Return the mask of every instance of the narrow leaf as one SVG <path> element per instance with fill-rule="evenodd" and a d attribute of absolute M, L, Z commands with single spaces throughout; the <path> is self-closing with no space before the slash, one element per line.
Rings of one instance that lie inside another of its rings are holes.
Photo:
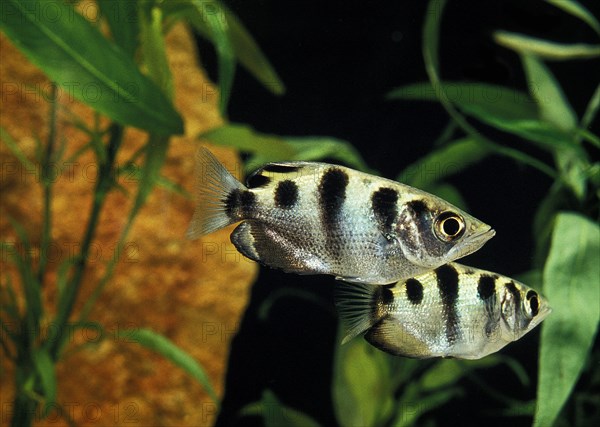
<path fill-rule="evenodd" d="M 42 347 L 34 350 L 31 354 L 36 371 L 39 376 L 45 401 L 42 415 L 45 417 L 55 406 L 57 385 L 54 364 L 48 349 Z"/>
<path fill-rule="evenodd" d="M 418 188 L 425 189 L 431 185 L 459 172 L 471 165 L 480 161 L 491 153 L 491 150 L 483 144 L 470 138 L 462 138 L 448 143 L 410 165 L 396 177 L 398 181 Z"/>
<path fill-rule="evenodd" d="M 236 15 L 223 4 L 219 2 L 222 17 L 227 23 L 226 30 L 236 58 L 263 86 L 276 95 L 282 95 L 285 91 L 285 86 L 270 63 L 253 38 Z M 206 20 L 192 5 L 190 0 L 174 2 L 162 2 L 160 5 L 167 15 L 185 19 L 192 24 L 195 30 L 203 37 L 215 43 L 214 36 Z"/>
<path fill-rule="evenodd" d="M 225 17 L 225 13 L 220 3 L 214 1 L 198 0 L 189 0 L 196 13 L 189 15 L 189 19 L 191 24 L 200 31 L 205 25 L 209 28 L 212 40 L 217 53 L 218 65 L 219 105 L 221 114 L 225 115 L 233 83 L 236 62 L 235 55 L 228 32 L 228 23 Z"/>
<path fill-rule="evenodd" d="M 5 127 L 0 127 L 0 138 L 19 161 L 27 171 L 35 171 L 36 167 L 27 157 L 20 148 L 18 144 L 10 134 L 3 128 Z M 8 165 L 4 166 L 9 170 L 8 169 Z"/>
<path fill-rule="evenodd" d="M 566 98 L 560 85 L 552 74 L 548 69 L 539 59 L 534 56 L 528 55 L 522 55 L 522 59 L 528 81 L 529 90 L 532 97 L 536 100 L 540 110 L 540 115 L 542 119 L 562 130 L 566 132 L 573 131 L 577 125 L 577 118 L 573 109 Z"/>
<path fill-rule="evenodd" d="M 9 254 L 11 254 L 14 261 L 19 272 L 26 304 L 25 311 L 27 319 L 27 325 L 28 331 L 25 331 L 31 345 L 34 342 L 39 331 L 39 323 L 43 313 L 43 308 L 41 298 L 41 292 L 39 284 L 33 273 L 34 271 L 33 261 L 31 256 L 32 250 L 28 236 L 23 226 L 15 219 L 8 217 L 11 223 L 16 232 L 19 239 L 17 243 L 22 245 L 23 255 L 20 254 L 17 247 L 6 245 Z"/>
<path fill-rule="evenodd" d="M 592 95 L 584 113 L 580 125 L 582 129 L 586 130 L 591 124 L 595 118 L 600 108 L 600 84 L 599 84 Z M 600 145 L 596 145 L 599 147 L 600 149 Z"/>
<path fill-rule="evenodd" d="M 565 60 L 594 58 L 600 56 L 600 45 L 593 45 L 581 43 L 569 44 L 558 43 L 521 34 L 507 31 L 496 31 L 493 35 L 494 41 L 500 45 L 524 55 L 533 55 L 548 60 Z"/>
<path fill-rule="evenodd" d="M 163 92 L 139 71 L 132 59 L 122 50 L 103 37 L 101 33 L 70 6 L 61 1 L 52 3 L 54 13 L 37 13 L 44 8 L 42 0 L 30 1 L 6 0 L 3 4 L 3 12 L 0 17 L 0 27 L 27 57 L 73 97 L 122 124 L 129 125 L 165 135 L 183 132 L 183 121 Z"/>
<path fill-rule="evenodd" d="M 578 214 L 567 212 L 557 214 L 550 250 L 544 270 L 544 292 L 554 310 L 542 326 L 539 368 L 538 401 L 534 423 L 534 427 L 543 427 L 552 425 L 570 395 L 586 361 L 595 337 L 600 319 L 600 263 L 600 228 L 598 224 Z"/>
<path fill-rule="evenodd" d="M 600 36 L 600 24 L 591 12 L 578 2 L 574 0 L 545 0 L 553 5 L 574 16 L 580 19 L 587 24 Z"/>
<path fill-rule="evenodd" d="M 98 5 L 101 15 L 108 23 L 113 39 L 117 45 L 119 45 L 130 58 L 134 57 L 138 44 L 138 16 L 137 7 L 140 2 L 125 0 L 98 0 Z"/>
<path fill-rule="evenodd" d="M 153 2 L 148 5 L 142 4 L 139 14 L 140 18 L 140 33 L 144 65 L 146 65 L 150 78 L 161 88 L 162 88 L 169 98 L 173 98 L 173 82 L 166 55 L 166 51 L 162 25 L 163 23 L 162 10 L 157 7 L 153 7 Z"/>
<path fill-rule="evenodd" d="M 197 380 L 202 386 L 215 403 L 218 403 L 218 398 L 211 384 L 209 379 L 201 365 L 190 355 L 167 338 L 151 330 L 143 329 L 124 330 L 117 332 L 118 336 L 130 342 L 134 342 L 159 354 L 181 368 Z"/>
<path fill-rule="evenodd" d="M 534 101 L 525 93 L 507 87 L 482 83 L 472 83 L 444 81 L 437 88 L 428 82 L 412 84 L 394 89 L 387 94 L 387 99 L 394 99 L 432 101 L 437 101 L 439 96 L 458 106 L 468 114 L 471 110 L 482 111 L 491 116 L 497 116 L 507 119 L 537 119 L 537 109 Z"/>
<path fill-rule="evenodd" d="M 319 137 L 312 136 L 308 137 L 284 137 L 284 141 L 294 149 L 295 153 L 290 160 L 314 161 L 328 159 L 339 161 L 350 167 L 367 172 L 372 171 L 365 162 L 359 151 L 352 146 L 349 142 L 331 137 Z"/>
<path fill-rule="evenodd" d="M 334 364 L 333 394 L 336 417 L 342 427 L 359 425 L 364 426 L 371 426 L 376 425 L 382 411 L 386 406 L 386 400 L 392 398 L 393 392 L 391 385 L 388 358 L 386 354 L 370 346 L 365 340 L 355 339 L 348 343 L 337 347 Z"/>
<path fill-rule="evenodd" d="M 312 417 L 297 410 L 282 404 L 272 391 L 268 390 L 264 390 L 262 398 L 262 413 L 266 427 L 278 427 L 282 426 L 295 427 L 318 427 L 319 425 Z"/>

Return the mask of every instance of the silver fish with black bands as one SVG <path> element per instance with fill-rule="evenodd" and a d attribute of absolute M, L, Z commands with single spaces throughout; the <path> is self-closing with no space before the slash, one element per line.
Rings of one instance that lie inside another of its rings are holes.
<path fill-rule="evenodd" d="M 449 263 L 425 274 L 390 285 L 375 287 L 362 284 L 348 284 L 340 283 L 336 285 L 336 305 L 343 324 L 348 327 L 343 343 L 364 332 L 367 341 L 376 347 L 391 354 L 414 358 L 451 357 L 465 359 L 478 359 L 495 352 L 511 342 L 517 340 L 537 326 L 552 311 L 547 300 L 536 291 L 517 281 L 498 274 L 453 263 Z"/>
<path fill-rule="evenodd" d="M 243 221 L 231 234 L 231 241 L 244 256 L 268 266 L 302 274 L 330 274 L 347 281 L 374 284 L 388 284 L 417 275 L 476 251 L 496 233 L 489 226 L 439 198 L 410 186 L 340 166 L 322 163 L 304 162 L 270 163 L 250 175 L 245 186 L 234 178 L 207 149 L 201 148 L 198 153 L 198 204 L 187 234 L 189 238 L 197 238 L 236 222 Z"/>

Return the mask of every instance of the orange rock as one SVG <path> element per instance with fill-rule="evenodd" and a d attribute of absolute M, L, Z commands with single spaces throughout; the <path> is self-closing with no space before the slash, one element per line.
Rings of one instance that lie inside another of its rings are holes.
<path fill-rule="evenodd" d="M 185 241 L 184 234 L 194 209 L 193 201 L 156 187 L 141 210 L 129 235 L 114 276 L 93 309 L 90 320 L 101 322 L 109 335 L 102 341 L 94 331 L 77 331 L 71 337 L 63 358 L 57 366 L 58 388 L 57 407 L 46 420 L 37 420 L 36 425 L 67 426 L 67 416 L 80 426 L 117 425 L 131 423 L 135 425 L 211 425 L 217 409 L 198 383 L 177 367 L 158 355 L 115 335 L 116 331 L 128 328 L 150 328 L 163 334 L 189 353 L 205 368 L 218 394 L 222 396 L 229 344 L 241 319 L 257 269 L 255 265 L 238 254 L 229 240 L 230 229 L 222 230 L 195 242 Z M 176 106 L 184 118 L 186 135 L 172 138 L 163 174 L 192 193 L 193 187 L 193 157 L 199 145 L 194 136 L 222 123 L 217 106 L 217 91 L 198 67 L 193 39 L 185 26 L 175 26 L 167 37 L 168 55 L 174 79 Z M 53 189 L 51 258 L 44 288 L 45 320 L 48 329 L 55 311 L 57 267 L 79 248 L 91 206 L 96 170 L 93 154 L 88 151 L 57 176 Z M 45 142 L 48 120 L 48 105 L 41 95 L 29 89 L 30 85 L 46 92 L 50 87 L 47 79 L 16 50 L 4 35 L 0 35 L 0 69 L 2 85 L 2 111 L 0 123 L 29 157 L 33 158 L 36 137 Z M 42 195 L 38 181 L 40 171 L 28 171 L 11 155 L 5 144 L 1 144 L 1 208 L 0 229 L 3 241 L 16 242 L 16 237 L 7 217 L 11 215 L 25 225 L 34 246 L 39 247 L 41 225 Z M 108 196 L 93 245 L 75 313 L 89 297 L 105 270 L 106 262 L 115 255 L 116 242 L 124 226 L 136 187 L 133 179 L 125 177 L 121 181 L 129 196 L 115 190 Z M 73 153 L 86 142 L 86 135 L 69 124 L 68 109 L 91 126 L 94 112 L 60 92 L 60 105 L 57 136 L 66 141 L 66 157 Z M 9 424 L 13 392 L 13 366 L 3 356 L 0 400 L 3 426 Z M 146 135 L 137 129 L 127 129 L 118 162 L 122 163 L 145 142 Z M 7 276 L 17 288 L 20 278 L 4 252 L 0 260 L 4 287 Z M 234 152 L 216 147 L 210 149 L 232 170 L 241 170 Z"/>

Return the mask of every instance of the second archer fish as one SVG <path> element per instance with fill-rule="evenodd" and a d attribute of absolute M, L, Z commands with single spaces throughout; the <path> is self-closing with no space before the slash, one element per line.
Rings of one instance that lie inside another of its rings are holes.
<path fill-rule="evenodd" d="M 347 281 L 381 285 L 409 278 L 467 255 L 477 250 L 495 234 L 491 227 L 436 196 L 400 183 L 340 166 L 325 163 L 301 162 L 269 163 L 248 177 L 246 186 L 236 180 L 207 149 L 201 148 L 197 156 L 198 172 L 198 204 L 186 236 L 193 239 L 241 221 L 230 237 L 232 242 L 244 256 L 268 266 L 300 274 L 330 274 Z"/>

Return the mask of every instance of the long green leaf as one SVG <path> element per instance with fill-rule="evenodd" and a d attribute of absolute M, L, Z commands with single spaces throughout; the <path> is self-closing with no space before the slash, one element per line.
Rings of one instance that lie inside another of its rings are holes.
<path fill-rule="evenodd" d="M 124 330 L 117 332 L 118 336 L 131 342 L 134 342 L 160 354 L 184 370 L 199 382 L 216 404 L 219 400 L 211 384 L 209 379 L 201 365 L 191 356 L 167 338 L 151 330 L 143 329 Z"/>
<path fill-rule="evenodd" d="M 280 161 L 314 161 L 326 159 L 336 160 L 354 168 L 365 171 L 372 171 L 365 162 L 358 151 L 349 142 L 331 137 L 310 136 L 306 137 L 285 137 L 260 133 L 245 125 L 235 124 L 228 124 L 218 128 L 204 133 L 199 136 L 217 145 L 229 146 L 252 155 L 245 166 L 245 172 L 249 172 L 269 162 Z"/>
<path fill-rule="evenodd" d="M 334 363 L 333 395 L 335 412 L 338 423 L 343 427 L 360 425 L 361 426 L 372 426 L 380 424 L 377 420 L 382 420 L 384 410 L 390 406 L 393 395 L 388 359 L 388 355 L 372 347 L 365 341 L 361 339 L 355 339 L 344 345 L 337 346 Z"/>
<path fill-rule="evenodd" d="M 566 132 L 573 131 L 577 125 L 577 118 L 573 109 L 566 98 L 560 85 L 548 68 L 537 58 L 531 55 L 523 55 L 522 58 L 524 68 L 527 76 L 530 94 L 537 102 L 540 112 L 540 117 L 549 123 Z"/>
<path fill-rule="evenodd" d="M 295 153 L 290 160 L 315 161 L 326 159 L 332 159 L 343 163 L 356 169 L 368 172 L 372 171 L 365 162 L 359 151 L 352 146 L 349 142 L 335 138 L 329 137 L 322 137 L 311 136 L 307 137 L 284 137 L 284 141 L 294 149 Z"/>
<path fill-rule="evenodd" d="M 146 65 L 150 78 L 171 98 L 173 98 L 173 84 L 166 53 L 165 43 L 162 25 L 163 23 L 163 11 L 158 7 L 154 7 L 152 2 L 148 5 L 142 4 L 139 11 L 140 29 L 140 34 L 144 64 Z"/>
<path fill-rule="evenodd" d="M 217 53 L 218 66 L 219 106 L 221 114 L 225 115 L 233 83 L 236 62 L 234 50 L 228 32 L 228 24 L 224 10 L 219 2 L 208 0 L 189 0 L 196 13 L 188 15 L 190 22 L 195 28 L 199 29 L 205 25 L 208 26 L 215 49 Z"/>
<path fill-rule="evenodd" d="M 581 372 L 594 340 L 600 319 L 600 250 L 600 226 L 577 213 L 562 212 L 557 215 L 550 250 L 544 270 L 544 292 L 553 308 L 554 312 L 546 319 L 542 327 L 538 387 L 538 401 L 534 423 L 534 427 L 544 427 L 552 425 L 569 396 Z"/>
<path fill-rule="evenodd" d="M 574 0 L 545 0 L 548 2 L 568 13 L 580 19 L 587 24 L 600 36 L 600 24 L 591 12 L 583 6 L 578 2 Z"/>
<path fill-rule="evenodd" d="M 600 56 L 600 45 L 593 45 L 580 43 L 572 44 L 566 44 L 549 41 L 517 33 L 506 31 L 496 31 L 493 35 L 494 41 L 502 46 L 515 51 L 521 54 L 532 55 L 548 60 L 565 60 L 594 58 Z"/>
<path fill-rule="evenodd" d="M 164 135 L 183 133 L 183 122 L 171 103 L 159 88 L 143 75 L 126 53 L 103 37 L 101 33 L 70 6 L 60 1 L 52 3 L 53 13 L 37 13 L 43 9 L 45 2 L 38 0 L 25 1 L 7 0 L 3 2 L 3 12 L 0 18 L 0 27 L 26 56 L 71 96 L 120 123 L 137 127 Z"/>
<path fill-rule="evenodd" d="M 98 6 L 100 10 L 101 16 L 105 18 L 108 23 L 114 42 L 122 48 L 129 57 L 133 58 L 135 54 L 138 44 L 138 13 L 137 8 L 140 2 L 127 0 L 98 0 Z"/>
<path fill-rule="evenodd" d="M 450 142 L 420 159 L 406 168 L 398 175 L 397 180 L 400 182 L 423 189 L 427 189 L 431 185 L 442 180 L 447 177 L 457 173 L 469 166 L 480 161 L 493 152 L 488 147 L 468 137 Z"/>
<path fill-rule="evenodd" d="M 282 160 L 288 158 L 294 154 L 294 150 L 285 143 L 282 137 L 266 134 L 262 134 L 257 132 L 249 126 L 239 124 L 231 123 L 203 133 L 199 137 L 217 145 L 233 147 L 240 151 L 263 156 L 268 156 Z"/>
<path fill-rule="evenodd" d="M 297 427 L 319 427 L 320 424 L 311 417 L 295 409 L 281 403 L 274 393 L 269 390 L 264 390 L 261 403 L 262 409 L 262 415 L 264 419 L 265 427 L 278 427 L 282 426 Z"/>
<path fill-rule="evenodd" d="M 0 127 L 0 138 L 19 161 L 27 171 L 35 171 L 36 167 L 27 157 L 23 152 L 13 137 L 6 131 L 4 127 Z"/>
<path fill-rule="evenodd" d="M 43 307 L 41 297 L 41 290 L 38 282 L 34 274 L 34 270 L 33 261 L 31 257 L 32 250 L 30 242 L 24 227 L 15 219 L 8 217 L 17 234 L 19 240 L 15 243 L 21 243 L 24 254 L 22 256 L 16 247 L 12 247 L 3 243 L 2 244 L 12 256 L 20 275 L 23 292 L 26 304 L 25 310 L 28 330 L 24 332 L 27 336 L 28 340 L 31 346 L 35 341 L 39 332 L 39 326 L 43 313 Z"/>
<path fill-rule="evenodd" d="M 276 95 L 282 95 L 285 91 L 285 86 L 276 72 L 258 45 L 239 19 L 222 2 L 218 2 L 223 17 L 227 24 L 226 30 L 234 53 L 238 61 L 266 88 Z M 207 22 L 203 17 L 202 13 L 192 6 L 189 0 L 184 1 L 168 2 L 159 3 L 168 16 L 176 16 L 187 20 L 201 36 L 215 43 L 214 35 Z M 215 0 L 210 0 L 206 3 L 215 3 Z"/>
<path fill-rule="evenodd" d="M 482 111 L 491 116 L 497 116 L 507 119 L 537 119 L 537 109 L 533 100 L 526 93 L 502 86 L 483 83 L 474 83 L 443 81 L 438 87 L 434 87 L 430 82 L 411 84 L 394 89 L 387 94 L 386 99 L 394 99 L 432 101 L 437 101 L 440 95 L 450 102 L 457 105 L 468 113 L 472 109 Z"/>
<path fill-rule="evenodd" d="M 45 400 L 45 403 L 42 414 L 45 417 L 55 406 L 57 386 L 54 364 L 51 356 L 48 350 L 42 347 L 43 348 L 38 348 L 32 351 L 31 355 L 36 371 L 39 376 Z"/>

